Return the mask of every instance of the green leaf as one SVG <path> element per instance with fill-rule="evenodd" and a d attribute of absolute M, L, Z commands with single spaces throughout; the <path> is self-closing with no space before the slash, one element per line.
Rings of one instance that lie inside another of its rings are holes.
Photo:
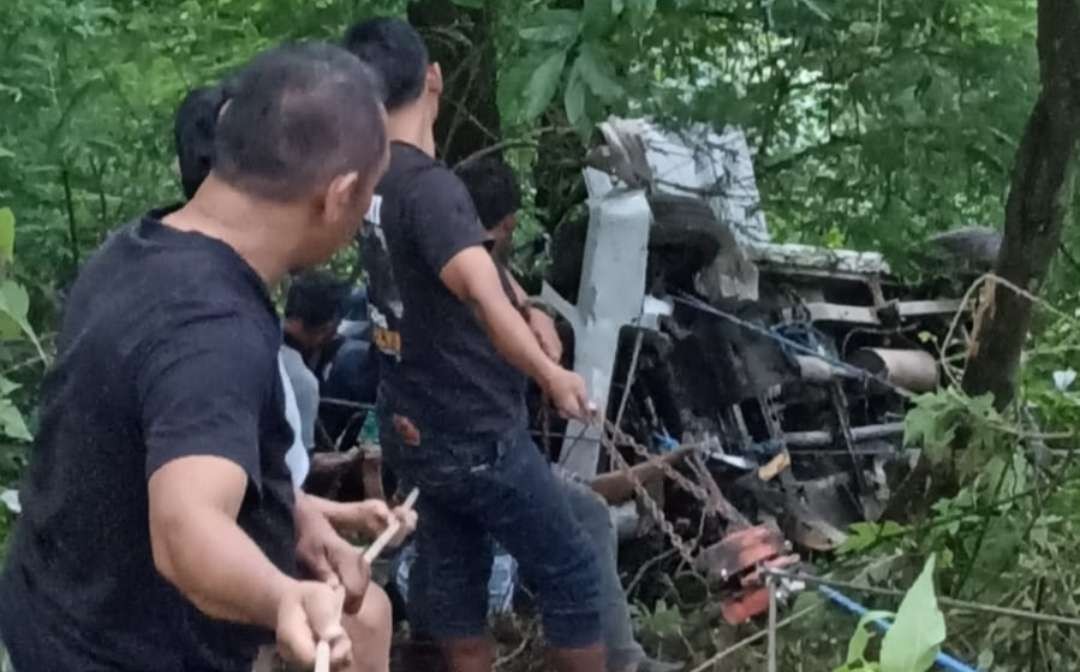
<path fill-rule="evenodd" d="M 683 618 L 676 605 L 669 606 L 664 599 L 659 599 L 651 612 L 643 606 L 636 610 L 639 629 L 647 632 L 655 637 L 663 639 L 679 635 L 683 626 Z"/>
<path fill-rule="evenodd" d="M 848 666 L 865 663 L 865 652 L 874 631 L 869 627 L 873 621 L 885 618 L 891 617 L 893 613 L 884 611 L 870 611 L 863 615 L 858 623 L 849 643 L 846 664 Z"/>
<path fill-rule="evenodd" d="M 484 0 L 452 0 L 452 3 L 458 6 L 470 9 L 483 9 L 485 5 Z"/>
<path fill-rule="evenodd" d="M 586 42 L 582 46 L 575 64 L 576 68 L 592 93 L 605 102 L 611 102 L 623 96 L 625 92 L 622 86 L 616 79 L 614 67 L 603 48 Z"/>
<path fill-rule="evenodd" d="M 16 154 L 10 150 L 4 147 L 0 147 L 0 159 L 11 158 L 16 158 Z"/>
<path fill-rule="evenodd" d="M 23 334 L 29 336 L 33 334 L 32 330 L 27 321 L 29 305 L 29 296 L 24 288 L 11 280 L 5 280 L 0 285 L 0 339 L 7 340 L 13 340 L 19 338 Z"/>
<path fill-rule="evenodd" d="M 6 377 L 0 376 L 0 399 L 8 396 L 15 391 L 20 388 L 19 384 L 12 381 Z"/>
<path fill-rule="evenodd" d="M 883 523 L 865 522 L 854 523 L 849 527 L 847 540 L 837 549 L 837 553 L 841 555 L 860 552 L 875 545 L 880 541 L 895 538 L 902 535 L 910 529 L 893 521 L 884 521 Z"/>
<path fill-rule="evenodd" d="M 15 216 L 10 208 L 0 208 L 0 261 L 11 261 L 14 257 Z"/>
<path fill-rule="evenodd" d="M 591 38 L 597 38 L 606 36 L 614 25 L 617 14 L 613 5 L 613 0 L 585 0 L 583 9 L 584 29 L 585 35 Z"/>
<path fill-rule="evenodd" d="M 581 12 L 573 10 L 546 10 L 537 13 L 529 23 L 529 26 L 521 29 L 518 33 L 523 39 L 534 42 L 568 44 L 573 43 L 581 33 L 582 23 Z"/>
<path fill-rule="evenodd" d="M 945 619 L 938 605 L 933 582 L 935 556 L 931 555 L 919 577 L 903 599 L 893 624 L 883 639 L 880 658 L 882 672 L 924 672 L 932 666 L 946 635 Z"/>
<path fill-rule="evenodd" d="M 525 90 L 525 98 L 524 115 L 526 121 L 530 121 L 540 116 L 551 102 L 558 88 L 565 64 L 567 55 L 567 51 L 557 51 L 546 58 L 532 76 Z"/>
<path fill-rule="evenodd" d="M 958 408 L 946 391 L 921 395 L 914 400 L 914 406 L 905 417 L 904 446 L 921 446 L 925 455 L 931 464 L 937 465 L 947 461 L 952 455 L 952 444 L 956 434 L 956 421 Z"/>
<path fill-rule="evenodd" d="M 587 133 L 591 125 L 586 112 L 586 91 L 585 84 L 576 66 L 572 72 L 564 94 L 564 106 L 569 123 L 580 132 Z"/>
<path fill-rule="evenodd" d="M 515 123 L 527 122 L 539 117 L 551 102 L 558 89 L 568 52 L 562 49 L 556 51 L 530 55 L 512 66 L 500 77 L 498 95 L 500 109 L 505 117 Z"/>
<path fill-rule="evenodd" d="M 0 434 L 13 439 L 21 441 L 31 441 L 32 437 L 19 410 L 9 400 L 0 400 Z"/>

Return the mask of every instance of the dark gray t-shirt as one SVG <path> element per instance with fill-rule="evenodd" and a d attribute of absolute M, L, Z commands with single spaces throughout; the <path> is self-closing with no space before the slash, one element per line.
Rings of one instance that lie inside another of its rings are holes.
<path fill-rule="evenodd" d="M 373 305 L 390 307 L 384 287 L 391 284 L 400 298 L 400 314 L 396 322 L 400 337 L 400 352 L 396 363 L 384 361 L 381 367 L 382 389 L 395 412 L 414 418 L 429 430 L 458 434 L 503 433 L 526 422 L 525 377 L 500 356 L 470 307 L 455 298 L 438 276 L 452 258 L 469 247 L 488 245 L 489 235 L 480 222 L 465 186 L 448 168 L 409 144 L 393 143 L 390 169 L 376 190 L 380 209 L 368 218 L 377 220 L 391 261 L 392 277 L 387 281 L 370 283 L 369 300 Z"/>
<path fill-rule="evenodd" d="M 164 226 L 156 212 L 116 232 L 84 266 L 69 297 L 57 343 L 57 360 L 44 381 L 40 426 L 21 491 L 23 508 L 0 584 L 0 633 L 17 671 L 70 670 L 74 671 L 249 672 L 258 645 L 272 641 L 272 632 L 208 618 L 157 572 L 152 557 L 148 515 L 148 478 L 169 461 L 191 455 L 214 455 L 238 464 L 248 475 L 248 488 L 237 522 L 279 569 L 294 573 L 293 485 L 284 459 L 294 437 L 284 415 L 284 394 L 277 358 L 282 331 L 262 279 L 231 249 L 220 241 Z"/>

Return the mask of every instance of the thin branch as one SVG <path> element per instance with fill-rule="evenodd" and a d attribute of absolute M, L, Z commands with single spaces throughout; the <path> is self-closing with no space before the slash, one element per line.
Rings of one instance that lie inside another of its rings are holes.
<path fill-rule="evenodd" d="M 492 140 L 499 140 L 499 136 L 484 125 L 475 115 L 459 102 L 451 98 L 444 96 L 441 100 L 451 105 L 459 114 L 463 114 L 467 118 L 479 129 Z"/>
<path fill-rule="evenodd" d="M 480 61 L 478 57 L 484 47 L 482 46 L 471 55 L 465 87 L 457 96 L 464 104 L 458 105 L 456 114 L 452 120 L 444 140 L 444 151 L 450 156 L 453 140 L 464 119 L 470 117 L 474 124 L 480 125 L 474 114 L 467 114 L 468 102 L 478 75 L 480 71 Z M 488 131 L 485 126 L 482 130 Z"/>
<path fill-rule="evenodd" d="M 1063 242 L 1060 246 L 1060 251 L 1062 256 L 1070 266 L 1072 266 L 1075 271 L 1080 271 L 1080 262 L 1072 254 L 1066 245 Z"/>
<path fill-rule="evenodd" d="M 669 558 L 678 551 L 674 548 L 669 548 L 656 556 L 643 563 L 633 578 L 624 591 L 627 596 L 631 595 L 646 574 L 649 569 Z"/>
<path fill-rule="evenodd" d="M 456 163 L 453 168 L 454 171 L 459 171 L 468 165 L 483 158 L 507 149 L 523 147 L 537 147 L 539 142 L 535 139 L 515 138 L 498 142 L 473 153 Z M 574 132 L 573 128 L 553 126 L 548 126 L 535 129 L 528 134 L 532 136 L 539 136 L 549 133 L 561 133 Z"/>
<path fill-rule="evenodd" d="M 785 158 L 766 164 L 759 169 L 759 173 L 763 175 L 782 172 L 791 168 L 805 159 L 822 154 L 826 154 L 839 148 L 861 144 L 862 138 L 858 137 L 842 136 L 836 135 L 824 143 L 805 148 Z"/>

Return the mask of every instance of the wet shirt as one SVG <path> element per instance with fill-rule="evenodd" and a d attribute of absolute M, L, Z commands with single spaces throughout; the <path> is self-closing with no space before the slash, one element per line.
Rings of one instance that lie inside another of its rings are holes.
<path fill-rule="evenodd" d="M 365 260 L 381 253 L 385 258 L 364 263 L 369 272 L 369 298 L 374 328 L 385 327 L 396 336 L 373 341 L 385 355 L 380 365 L 382 389 L 395 412 L 414 418 L 431 430 L 458 434 L 502 433 L 527 421 L 524 402 L 525 377 L 500 356 L 470 307 L 456 298 L 438 277 L 449 260 L 468 247 L 488 245 L 489 235 L 480 222 L 465 186 L 450 170 L 414 146 L 394 142 L 389 170 L 378 186 L 376 200 L 365 226 Z"/>
<path fill-rule="evenodd" d="M 294 573 L 293 488 L 285 457 L 294 437 L 284 416 L 284 392 L 277 359 L 281 327 L 261 279 L 233 250 L 218 240 L 165 227 L 158 211 L 121 229 L 87 262 L 70 294 L 57 344 L 57 358 L 44 383 L 40 426 L 21 491 L 23 508 L 0 582 L 0 634 L 19 672 L 55 670 L 101 671 L 108 670 L 249 672 L 258 645 L 272 641 L 271 632 L 216 620 L 203 614 L 156 571 L 152 558 L 148 516 L 148 479 L 171 460 L 196 455 L 218 456 L 239 465 L 248 475 L 248 487 L 237 522 L 279 569 Z"/>

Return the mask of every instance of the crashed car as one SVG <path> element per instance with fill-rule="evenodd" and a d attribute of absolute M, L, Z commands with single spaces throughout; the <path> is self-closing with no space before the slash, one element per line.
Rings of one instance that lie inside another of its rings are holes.
<path fill-rule="evenodd" d="M 671 130 L 645 119 L 612 119 L 600 126 L 603 142 L 590 153 L 584 176 L 589 196 L 589 219 L 579 236 L 556 234 L 552 267 L 539 297 L 562 317 L 572 335 L 573 365 L 607 413 L 604 425 L 545 426 L 538 433 L 559 438 L 548 445 L 559 464 L 586 479 L 679 446 L 693 448 L 694 459 L 680 473 L 701 487 L 672 485 L 657 494 L 662 515 L 674 519 L 706 515 L 722 520 L 696 543 L 695 565 L 711 578 L 737 587 L 723 614 L 732 623 L 744 621 L 767 607 L 758 572 L 761 566 L 786 566 L 799 561 L 794 551 L 828 551 L 843 543 L 849 523 L 880 518 L 889 503 L 891 475 L 903 470 L 910 459 L 902 444 L 904 414 L 914 394 L 935 390 L 941 382 L 936 348 L 963 307 L 956 296 L 937 296 L 938 286 L 909 286 L 895 277 L 881 254 L 776 243 L 770 237 L 755 182 L 750 151 L 740 129 L 700 126 Z M 959 265 L 972 272 L 996 254 L 994 231 L 964 229 L 928 242 L 927 249 L 973 262 Z"/>

